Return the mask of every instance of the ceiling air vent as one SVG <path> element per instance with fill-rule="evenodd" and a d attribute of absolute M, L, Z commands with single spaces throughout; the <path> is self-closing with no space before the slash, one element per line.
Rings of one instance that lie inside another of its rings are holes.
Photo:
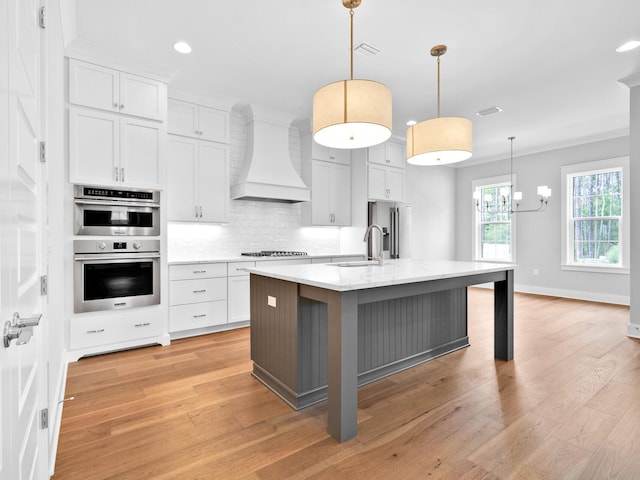
<path fill-rule="evenodd" d="M 363 41 L 358 44 L 358 45 L 354 47 L 354 52 L 355 52 L 367 57 L 371 57 L 375 56 L 381 52 L 381 50 L 374 46 L 368 43 Z"/>
<path fill-rule="evenodd" d="M 502 111 L 502 108 L 501 108 L 497 106 L 493 106 L 476 112 L 476 115 L 480 117 L 484 117 L 493 114 L 498 113 Z"/>

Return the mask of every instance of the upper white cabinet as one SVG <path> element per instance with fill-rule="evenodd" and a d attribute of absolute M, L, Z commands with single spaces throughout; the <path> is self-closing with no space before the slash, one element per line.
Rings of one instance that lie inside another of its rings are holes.
<path fill-rule="evenodd" d="M 394 202 L 404 202 L 404 169 L 405 165 L 404 152 L 404 145 L 391 141 L 385 143 L 368 148 L 367 152 L 368 166 L 367 174 L 368 184 L 368 196 L 369 200 L 376 200 Z"/>
<path fill-rule="evenodd" d="M 133 74 L 74 59 L 69 59 L 69 103 L 114 112 L 161 121 L 165 121 L 167 110 L 167 87 L 165 83 L 156 80 Z"/>
<path fill-rule="evenodd" d="M 303 181 L 311 188 L 311 202 L 305 202 L 302 206 L 304 224 L 318 226 L 351 226 L 351 154 L 350 150 L 333 149 L 317 144 L 309 133 L 301 137 L 302 167 L 301 172 Z"/>
<path fill-rule="evenodd" d="M 404 202 L 404 170 L 382 166 L 375 164 L 369 164 L 368 169 L 368 196 L 370 200 L 377 200 L 395 202 Z"/>
<path fill-rule="evenodd" d="M 169 135 L 168 140 L 167 203 L 169 221 L 216 222 L 226 222 L 228 218 L 229 188 L 229 172 L 228 145 L 219 143 L 209 142 L 173 135 Z"/>
<path fill-rule="evenodd" d="M 319 144 L 312 140 L 311 135 L 309 135 L 307 141 L 311 141 L 311 158 L 321 160 L 349 165 L 351 160 L 350 154 L 350 150 L 344 149 L 337 149 L 324 146 Z"/>
<path fill-rule="evenodd" d="M 405 162 L 404 145 L 392 141 L 388 141 L 383 143 L 369 148 L 368 156 L 369 162 L 400 168 L 404 168 Z"/>
<path fill-rule="evenodd" d="M 118 115 L 97 110 L 71 107 L 69 111 L 69 147 L 70 179 L 71 183 L 83 183 L 110 186 L 125 186 L 149 188 L 158 188 L 161 184 L 161 169 L 165 131 L 162 123 Z"/>
<path fill-rule="evenodd" d="M 230 116 L 229 112 L 175 99 L 168 99 L 168 133 L 178 135 L 225 143 L 229 143 L 229 134 Z"/>
<path fill-rule="evenodd" d="M 351 224 L 351 175 L 350 166 L 316 160 L 312 160 L 311 165 L 312 176 L 311 225 L 347 226 Z"/>

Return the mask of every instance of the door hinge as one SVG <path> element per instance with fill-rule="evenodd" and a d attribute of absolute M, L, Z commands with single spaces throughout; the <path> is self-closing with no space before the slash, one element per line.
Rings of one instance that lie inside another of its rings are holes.
<path fill-rule="evenodd" d="M 44 275 L 40 276 L 40 292 L 41 296 L 44 296 L 48 294 L 48 279 L 47 275 Z"/>
<path fill-rule="evenodd" d="M 39 26 L 42 30 L 46 28 L 46 8 L 43 6 L 41 6 L 39 12 Z"/>
<path fill-rule="evenodd" d="M 40 141 L 39 144 L 39 150 L 40 160 L 43 164 L 44 163 L 47 161 L 46 152 L 46 142 L 44 141 Z"/>
<path fill-rule="evenodd" d="M 48 429 L 49 425 L 49 423 L 48 408 L 45 408 L 40 411 L 40 423 L 41 429 Z"/>

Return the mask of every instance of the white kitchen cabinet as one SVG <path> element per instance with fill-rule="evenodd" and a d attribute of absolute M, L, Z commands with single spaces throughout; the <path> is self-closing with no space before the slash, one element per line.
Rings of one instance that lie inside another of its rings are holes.
<path fill-rule="evenodd" d="M 168 101 L 168 133 L 206 140 L 224 143 L 229 143 L 230 116 L 229 112 L 188 102 L 170 98 Z"/>
<path fill-rule="evenodd" d="M 81 183 L 111 186 L 126 186 L 148 188 L 159 188 L 161 184 L 161 167 L 163 159 L 165 128 L 162 123 L 114 114 L 96 110 L 73 107 L 69 109 L 69 145 L 70 179 L 71 183 Z"/>
<path fill-rule="evenodd" d="M 250 276 L 248 272 L 243 269 L 255 266 L 255 262 L 230 262 L 228 265 L 228 276 L 227 280 L 228 298 L 228 323 L 246 322 L 250 320 Z"/>
<path fill-rule="evenodd" d="M 108 347 L 100 351 L 116 350 L 129 342 L 162 336 L 162 317 L 157 314 L 136 315 L 126 314 L 117 314 L 92 316 L 76 315 L 70 319 L 69 350 L 82 350 L 97 347 Z M 109 344 L 113 347 L 108 348 Z"/>
<path fill-rule="evenodd" d="M 400 202 L 404 202 L 404 170 L 402 169 L 375 164 L 368 164 L 368 196 L 370 200 L 376 200 Z"/>
<path fill-rule="evenodd" d="M 229 189 L 229 172 L 228 145 L 219 143 L 203 141 L 175 135 L 168 135 L 167 204 L 169 221 L 216 222 L 224 222 L 228 220 Z"/>
<path fill-rule="evenodd" d="M 350 166 L 316 160 L 311 160 L 311 167 L 311 217 L 310 224 L 318 226 L 347 226 L 351 224 L 351 187 Z"/>
<path fill-rule="evenodd" d="M 319 144 L 312 140 L 310 135 L 309 137 L 311 144 L 311 158 L 336 163 L 340 163 L 346 165 L 350 165 L 351 159 L 350 150 L 346 149 L 339 149 L 327 147 Z"/>
<path fill-rule="evenodd" d="M 400 168 L 404 168 L 405 164 L 405 160 L 404 145 L 392 141 L 388 141 L 368 148 L 368 162 Z"/>
<path fill-rule="evenodd" d="M 227 296 L 226 263 L 210 264 L 195 264 L 173 265 L 169 266 L 169 332 L 173 334 L 198 329 L 227 324 Z"/>
<path fill-rule="evenodd" d="M 167 112 L 167 87 L 165 83 L 145 77 L 74 59 L 69 59 L 69 103 L 119 113 L 161 121 L 165 120 Z"/>

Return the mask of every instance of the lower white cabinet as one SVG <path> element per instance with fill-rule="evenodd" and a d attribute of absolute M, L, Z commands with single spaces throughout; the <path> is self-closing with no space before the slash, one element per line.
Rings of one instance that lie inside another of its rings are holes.
<path fill-rule="evenodd" d="M 230 262 L 227 269 L 228 273 L 227 285 L 228 295 L 228 322 L 231 323 L 250 321 L 250 274 L 244 269 L 255 266 L 255 262 Z"/>
<path fill-rule="evenodd" d="M 93 347 L 113 345 L 115 349 L 128 342 L 148 338 L 162 336 L 163 324 L 161 316 L 156 314 L 132 316 L 128 311 L 126 314 L 121 313 L 117 316 L 115 313 L 95 316 L 77 315 L 70 319 L 69 340 L 69 347 L 70 351 L 88 349 Z M 111 350 L 107 347 L 105 351 Z"/>
<path fill-rule="evenodd" d="M 215 326 L 227 323 L 227 292 L 226 263 L 212 264 L 197 264 L 170 265 L 169 277 L 170 281 L 169 296 L 169 332 L 173 333 Z"/>

